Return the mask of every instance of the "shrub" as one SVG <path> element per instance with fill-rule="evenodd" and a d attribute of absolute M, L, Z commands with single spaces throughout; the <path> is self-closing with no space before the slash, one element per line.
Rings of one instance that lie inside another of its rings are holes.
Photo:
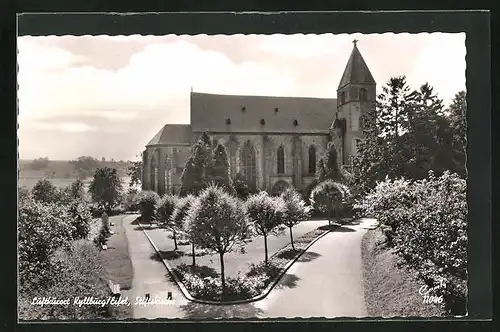
<path fill-rule="evenodd" d="M 167 225 L 172 226 L 171 219 L 172 214 L 176 206 L 176 197 L 170 194 L 166 194 L 158 200 L 157 201 L 156 205 L 157 217 L 158 221 L 162 223 L 166 223 Z"/>
<path fill-rule="evenodd" d="M 350 195 L 348 187 L 346 185 L 336 182 L 332 180 L 325 180 L 319 184 L 312 190 L 310 198 L 311 204 L 315 209 L 328 213 L 328 219 L 330 223 L 334 213 L 335 213 L 337 219 L 338 219 L 343 206 L 346 202 Z"/>
<path fill-rule="evenodd" d="M 51 257 L 51 264 L 57 268 L 57 272 L 52 280 L 52 285 L 46 290 L 36 290 L 24 291 L 20 293 L 20 307 L 19 314 L 21 319 L 70 319 L 74 320 L 85 319 L 93 319 L 105 316 L 107 312 L 106 306 L 102 305 L 73 305 L 73 299 L 78 296 L 81 300 L 85 297 L 92 297 L 101 299 L 105 299 L 109 296 L 107 286 L 101 278 L 105 273 L 101 263 L 99 253 L 94 246 L 85 241 L 75 241 L 69 250 L 57 249 Z M 71 305 L 48 305 L 42 306 L 29 304 L 34 297 L 43 297 L 43 296 L 61 299 L 71 299 Z"/>
<path fill-rule="evenodd" d="M 467 287 L 467 222 L 466 181 L 457 175 L 446 172 L 438 178 L 431 171 L 428 178 L 412 182 L 403 179 L 391 181 L 387 180 L 379 184 L 359 205 L 364 212 L 376 218 L 391 230 L 388 234 L 391 239 L 390 243 L 404 260 L 405 264 L 416 271 L 418 276 L 430 287 L 437 287 L 445 301 L 445 306 L 449 313 L 456 314 L 465 314 Z"/>
<path fill-rule="evenodd" d="M 53 183 L 47 179 L 39 179 L 33 188 L 32 191 L 33 198 L 38 201 L 46 203 L 52 203 L 57 201 L 59 197 L 59 191 L 57 187 Z"/>
<path fill-rule="evenodd" d="M 72 232 L 72 236 L 74 240 L 81 239 L 86 239 L 90 231 L 90 225 L 92 222 L 92 216 L 90 208 L 85 202 L 79 201 L 75 199 L 69 206 L 69 212 L 71 216 L 71 223 L 73 228 Z"/>
<path fill-rule="evenodd" d="M 139 193 L 137 200 L 139 209 L 141 216 L 141 220 L 144 222 L 152 222 L 156 217 L 156 210 L 158 203 L 160 199 L 159 195 L 153 191 L 143 191 Z"/>
<path fill-rule="evenodd" d="M 26 200 L 32 198 L 33 198 L 29 189 L 24 186 L 22 186 L 18 188 L 18 198 L 19 204 L 21 204 Z"/>
<path fill-rule="evenodd" d="M 233 184 L 237 197 L 241 199 L 247 199 L 250 194 L 254 193 L 254 192 L 249 186 L 245 178 L 241 173 L 237 173 L 233 181 Z"/>
<path fill-rule="evenodd" d="M 177 235 L 178 228 L 176 224 L 174 224 L 171 218 L 174 211 L 176 207 L 176 202 L 177 198 L 170 194 L 166 194 L 157 202 L 157 214 L 159 223 L 165 224 L 172 230 L 174 242 L 174 250 L 178 249 L 177 239 L 176 235 Z"/>
<path fill-rule="evenodd" d="M 196 255 L 194 242 L 190 238 L 189 233 L 186 228 L 187 227 L 186 218 L 190 207 L 192 203 L 195 198 L 193 195 L 188 195 L 184 197 L 178 198 L 175 202 L 175 207 L 172 213 L 171 218 L 171 223 L 176 229 L 182 233 L 183 237 L 187 237 L 189 240 L 182 240 L 177 243 L 179 245 L 191 244 L 192 248 L 192 253 L 193 267 L 195 264 L 195 257 Z"/>
<path fill-rule="evenodd" d="M 33 200 L 26 200 L 19 208 L 18 231 L 18 243 L 19 275 L 21 288 L 26 289 L 36 288 L 51 284 L 54 277 L 52 264 L 50 258 L 56 249 L 69 246 L 73 238 L 73 228 L 70 222 L 72 218 L 66 207 L 55 204 L 46 204 Z"/>
<path fill-rule="evenodd" d="M 139 192 L 137 189 L 133 188 L 129 188 L 126 193 L 122 196 L 122 204 L 125 211 L 134 212 L 139 210 L 138 200 L 138 196 Z"/>
<path fill-rule="evenodd" d="M 255 264 L 252 263 L 249 270 L 246 275 L 247 277 L 262 276 L 267 276 L 269 281 L 273 279 L 278 277 L 282 270 L 279 266 L 275 264 L 274 264 L 272 260 L 271 262 L 267 264 L 263 263 Z"/>
<path fill-rule="evenodd" d="M 248 299 L 258 295 L 266 286 L 269 282 L 269 278 L 265 275 L 254 274 L 250 276 L 241 277 L 238 273 L 238 277 L 228 277 L 224 289 L 221 280 L 215 273 L 211 273 L 200 268 L 194 270 L 192 266 L 182 264 L 175 269 L 175 273 L 179 275 L 183 283 L 192 296 L 196 298 L 210 300 L 227 300 L 225 301 Z"/>

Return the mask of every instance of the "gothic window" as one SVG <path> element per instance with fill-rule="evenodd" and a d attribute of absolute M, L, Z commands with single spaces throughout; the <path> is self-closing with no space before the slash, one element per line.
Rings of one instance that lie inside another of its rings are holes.
<path fill-rule="evenodd" d="M 315 174 L 316 172 L 316 149 L 314 145 L 311 145 L 309 149 L 309 174 Z"/>
<path fill-rule="evenodd" d="M 360 101 L 366 101 L 367 99 L 367 90 L 365 88 L 361 88 L 359 93 L 359 97 Z"/>
<path fill-rule="evenodd" d="M 249 141 L 247 141 L 244 146 L 242 150 L 241 156 L 242 166 L 242 172 L 245 178 L 245 179 L 249 186 L 255 188 L 256 184 L 256 160 L 255 151 L 253 147 Z"/>
<path fill-rule="evenodd" d="M 150 184 L 151 188 L 154 192 L 158 190 L 158 164 L 157 151 L 154 151 L 151 159 L 150 166 Z"/>
<path fill-rule="evenodd" d="M 346 100 L 345 92 L 341 92 L 341 104 L 343 104 L 347 101 Z"/>
<path fill-rule="evenodd" d="M 282 174 L 285 173 L 284 166 L 284 150 L 283 146 L 280 146 L 277 151 L 277 172 L 278 174 Z"/>

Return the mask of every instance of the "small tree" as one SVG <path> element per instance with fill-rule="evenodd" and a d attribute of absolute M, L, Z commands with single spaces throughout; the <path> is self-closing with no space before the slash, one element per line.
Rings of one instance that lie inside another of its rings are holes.
<path fill-rule="evenodd" d="M 335 212 L 336 219 L 338 220 L 340 210 L 343 204 L 349 195 L 348 187 L 340 183 L 331 180 L 327 180 L 322 182 L 317 186 L 313 190 L 310 197 L 311 205 L 315 208 L 328 213 L 328 220 L 330 225 L 332 218 Z"/>
<path fill-rule="evenodd" d="M 265 264 L 268 265 L 268 254 L 267 237 L 271 234 L 275 234 L 282 231 L 281 223 L 284 210 L 284 200 L 280 197 L 271 197 L 267 192 L 263 191 L 248 198 L 245 204 L 245 212 L 247 217 L 256 233 L 264 238 L 265 258 Z"/>
<path fill-rule="evenodd" d="M 178 230 L 182 232 L 187 235 L 190 239 L 192 250 L 192 265 L 194 266 L 196 265 L 195 256 L 195 245 L 193 239 L 190 238 L 187 228 L 186 218 L 188 214 L 191 204 L 195 200 L 195 196 L 191 195 L 186 196 L 181 198 L 177 198 L 175 204 L 175 208 L 171 216 L 171 226 Z"/>
<path fill-rule="evenodd" d="M 174 243 L 174 250 L 178 250 L 177 240 L 176 235 L 176 228 L 171 221 L 172 214 L 176 206 L 176 197 L 170 194 L 166 194 L 157 202 L 157 209 L 158 221 L 165 224 L 172 230 Z"/>
<path fill-rule="evenodd" d="M 82 181 L 79 179 L 78 179 L 71 183 L 71 196 L 76 199 L 83 199 L 85 194 L 85 189 L 83 181 Z"/>
<path fill-rule="evenodd" d="M 189 233 L 191 237 L 197 245 L 203 248 L 215 251 L 219 254 L 221 267 L 221 278 L 223 293 L 225 290 L 225 282 L 224 255 L 231 250 L 235 244 L 242 243 L 248 236 L 248 227 L 242 205 L 238 200 L 227 193 L 222 188 L 211 185 L 200 193 L 198 199 L 194 200 L 188 213 Z"/>
<path fill-rule="evenodd" d="M 155 219 L 156 213 L 156 209 L 158 205 L 158 202 L 160 199 L 159 195 L 153 191 L 143 191 L 138 194 L 137 200 L 139 209 L 141 216 L 141 220 L 144 222 L 149 222 L 151 226 L 153 220 Z"/>
<path fill-rule="evenodd" d="M 141 153 L 141 160 L 137 161 L 133 161 L 128 165 L 127 170 L 127 174 L 130 178 L 129 186 L 132 187 L 136 186 L 141 184 L 141 179 L 143 164 L 142 157 L 143 153 Z"/>
<path fill-rule="evenodd" d="M 300 194 L 293 188 L 289 187 L 283 192 L 281 196 L 284 201 L 284 212 L 282 218 L 282 224 L 289 228 L 290 234 L 291 245 L 293 250 L 295 250 L 293 238 L 292 228 L 301 222 L 306 220 L 310 217 L 310 213 L 311 207 L 306 205 Z"/>
<path fill-rule="evenodd" d="M 48 203 L 56 202 L 59 197 L 59 193 L 58 189 L 52 182 L 47 179 L 39 179 L 35 185 L 32 190 L 32 194 L 34 199 L 41 202 Z"/>
<path fill-rule="evenodd" d="M 103 208 L 107 211 L 109 211 L 118 204 L 120 199 L 122 187 L 122 183 L 120 178 L 119 178 L 117 170 L 113 168 L 104 167 L 97 169 L 94 175 L 93 179 L 90 184 L 89 191 L 91 194 L 94 202 L 98 203 L 99 207 Z"/>

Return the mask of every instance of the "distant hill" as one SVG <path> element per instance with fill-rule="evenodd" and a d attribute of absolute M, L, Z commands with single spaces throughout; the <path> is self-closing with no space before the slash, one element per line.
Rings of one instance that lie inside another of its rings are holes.
<path fill-rule="evenodd" d="M 59 186 L 64 186 L 68 185 L 73 181 L 78 178 L 78 173 L 73 165 L 69 161 L 49 160 L 45 168 L 39 169 L 33 169 L 33 164 L 34 160 L 25 160 L 19 160 L 19 185 L 29 187 L 27 188 L 32 188 L 37 181 L 42 178 L 48 178 L 55 184 Z M 120 177 L 124 179 L 128 182 L 127 169 L 130 163 L 127 161 L 122 162 L 116 161 L 104 161 L 96 160 L 97 168 L 104 167 L 116 168 Z M 91 180 L 91 176 L 84 179 L 84 182 L 88 182 Z"/>

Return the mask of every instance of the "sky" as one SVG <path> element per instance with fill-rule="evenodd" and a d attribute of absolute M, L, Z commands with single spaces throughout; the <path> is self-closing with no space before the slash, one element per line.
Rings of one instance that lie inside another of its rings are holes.
<path fill-rule="evenodd" d="M 428 81 L 447 106 L 458 91 L 465 90 L 465 76 L 466 62 L 465 34 L 424 33 L 420 34 L 387 34 L 258 35 L 132 36 L 18 36 L 18 119 L 19 157 L 24 160 L 47 156 L 52 160 L 71 160 L 83 155 L 109 159 L 133 160 L 164 124 L 184 124 L 190 122 L 189 107 L 190 91 L 208 93 L 248 95 L 285 96 L 336 98 L 336 90 L 353 46 L 352 41 L 358 39 L 357 45 L 377 83 L 377 92 L 391 77 L 405 75 L 411 88 L 415 89 Z"/>

